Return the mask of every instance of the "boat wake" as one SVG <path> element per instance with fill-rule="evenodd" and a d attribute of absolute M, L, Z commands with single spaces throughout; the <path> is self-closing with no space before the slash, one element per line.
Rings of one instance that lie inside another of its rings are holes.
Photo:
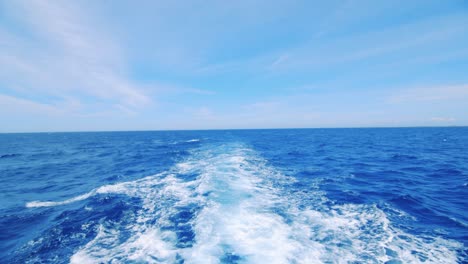
<path fill-rule="evenodd" d="M 293 192 L 295 179 L 284 175 L 270 166 L 252 150 L 240 144 L 229 144 L 203 149 L 166 172 L 134 181 L 103 186 L 85 194 L 64 201 L 54 202 L 29 202 L 26 207 L 58 206 L 87 199 L 94 196 L 114 193 L 136 198 L 142 202 L 137 212 L 128 215 L 126 222 L 103 221 L 98 225 L 97 236 L 73 253 L 70 263 L 117 263 L 131 261 L 157 263 L 376 263 L 457 263 L 457 251 L 463 246 L 459 243 L 436 237 L 420 237 L 403 231 L 393 226 L 386 214 L 375 205 L 346 204 L 342 205 L 333 204 L 320 189 L 318 184 L 311 184 L 307 191 Z"/>

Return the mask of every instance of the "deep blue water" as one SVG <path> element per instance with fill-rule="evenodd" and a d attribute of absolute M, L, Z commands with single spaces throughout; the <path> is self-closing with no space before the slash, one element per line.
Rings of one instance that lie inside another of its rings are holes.
<path fill-rule="evenodd" d="M 468 263 L 468 128 L 386 128 L 382 129 L 317 129 L 133 132 L 0 134 L 0 263 L 300 263 Z"/>

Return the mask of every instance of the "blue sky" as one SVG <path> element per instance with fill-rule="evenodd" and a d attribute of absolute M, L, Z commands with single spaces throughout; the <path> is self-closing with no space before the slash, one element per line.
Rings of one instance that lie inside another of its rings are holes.
<path fill-rule="evenodd" d="M 242 1 L 79 1 L 0 0 L 0 132 L 184 129 L 398 126 L 429 126 L 468 125 L 468 1 L 417 1 Z"/>

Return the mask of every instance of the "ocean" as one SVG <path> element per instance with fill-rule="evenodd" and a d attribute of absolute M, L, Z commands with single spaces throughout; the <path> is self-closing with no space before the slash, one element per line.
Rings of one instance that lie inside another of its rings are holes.
<path fill-rule="evenodd" d="M 378 128 L 169 131 L 0 134 L 0 263 L 334 263 L 468 263 L 468 127 L 447 128 Z"/>

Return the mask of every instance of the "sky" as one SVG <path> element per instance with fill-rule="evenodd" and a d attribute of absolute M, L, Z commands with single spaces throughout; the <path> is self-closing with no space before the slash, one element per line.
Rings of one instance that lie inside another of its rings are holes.
<path fill-rule="evenodd" d="M 438 126 L 468 126 L 468 2 L 464 0 L 407 0 L 275 1 L 160 1 L 78 0 L 74 1 L 0 0 L 0 132 L 146 130 L 260 128 Z"/>

